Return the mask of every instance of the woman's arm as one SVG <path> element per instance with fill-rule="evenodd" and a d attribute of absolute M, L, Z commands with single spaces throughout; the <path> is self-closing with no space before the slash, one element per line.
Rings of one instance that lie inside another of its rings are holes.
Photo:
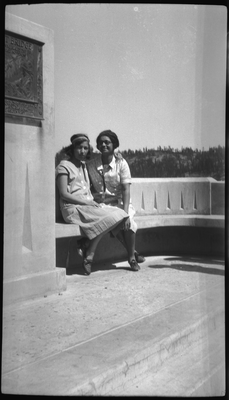
<path fill-rule="evenodd" d="M 62 174 L 57 176 L 57 184 L 61 198 L 67 202 L 74 204 L 81 205 L 95 205 L 99 206 L 96 202 L 91 199 L 87 199 L 86 196 L 78 195 L 75 193 L 72 194 L 67 191 L 68 180 L 68 176 L 64 174 Z"/>
<path fill-rule="evenodd" d="M 126 213 L 128 214 L 130 199 L 130 184 L 128 183 L 121 185 L 122 191 L 123 208 Z"/>
<path fill-rule="evenodd" d="M 124 211 L 128 214 L 130 201 L 130 192 L 131 176 L 130 169 L 128 164 L 125 159 L 122 159 L 121 163 L 120 161 L 120 181 L 122 193 L 122 198 L 124 207 Z"/>
<path fill-rule="evenodd" d="M 124 211 L 128 214 L 129 210 L 130 196 L 130 184 L 128 183 L 121 185 L 122 193 L 123 207 Z M 130 226 L 130 220 L 129 218 L 125 221 L 124 226 L 124 230 L 129 230 Z"/>

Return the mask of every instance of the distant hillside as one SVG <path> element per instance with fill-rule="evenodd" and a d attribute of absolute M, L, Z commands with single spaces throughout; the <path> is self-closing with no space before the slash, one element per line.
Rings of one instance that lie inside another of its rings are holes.
<path fill-rule="evenodd" d="M 202 150 L 187 148 L 178 149 L 166 148 L 149 149 L 145 148 L 142 150 L 126 150 L 121 152 L 123 157 L 126 159 L 130 167 L 132 177 L 212 177 L 219 181 L 225 181 L 225 147 L 217 146 L 219 147 L 213 147 L 206 151 Z M 56 167 L 62 159 L 66 159 L 68 158 L 65 153 L 65 148 L 63 148 L 56 154 L 55 161 Z M 92 159 L 98 152 L 96 151 L 91 154 Z"/>
<path fill-rule="evenodd" d="M 188 148 L 182 148 L 181 150 L 169 148 L 147 149 L 132 151 L 133 150 L 122 151 L 122 155 L 127 161 L 130 167 L 132 177 L 207 177 L 212 177 L 218 180 L 225 180 L 225 147 L 219 146 L 211 148 L 207 151 Z"/>

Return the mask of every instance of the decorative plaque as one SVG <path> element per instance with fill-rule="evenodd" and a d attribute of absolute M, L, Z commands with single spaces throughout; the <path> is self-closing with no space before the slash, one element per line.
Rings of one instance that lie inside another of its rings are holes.
<path fill-rule="evenodd" d="M 42 48 L 43 44 L 28 38 L 6 31 L 5 36 L 5 114 L 9 116 L 26 117 L 39 120 L 43 119 L 43 84 L 42 61 Z"/>

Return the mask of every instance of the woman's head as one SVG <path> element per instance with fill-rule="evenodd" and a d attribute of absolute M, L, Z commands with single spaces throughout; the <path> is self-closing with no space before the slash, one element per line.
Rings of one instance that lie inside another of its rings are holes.
<path fill-rule="evenodd" d="M 98 136 L 96 140 L 97 148 L 98 150 L 102 152 L 102 151 L 106 146 L 106 148 L 111 149 L 112 147 L 112 151 L 119 147 L 119 140 L 116 134 L 110 130 L 104 130 L 106 131 L 102 131 Z"/>
<path fill-rule="evenodd" d="M 80 133 L 79 134 L 75 134 L 70 138 L 72 145 L 72 156 L 76 159 L 81 160 L 79 161 L 84 161 L 88 158 L 90 157 L 91 148 L 90 143 L 90 141 L 87 135 L 88 134 Z"/>
<path fill-rule="evenodd" d="M 71 158 L 73 157 L 79 159 L 83 161 L 86 159 L 90 158 L 90 155 L 93 149 L 90 145 L 90 141 L 87 135 L 88 134 L 80 133 L 79 134 L 75 134 L 70 138 L 71 144 L 63 149 L 65 154 L 69 157 Z"/>

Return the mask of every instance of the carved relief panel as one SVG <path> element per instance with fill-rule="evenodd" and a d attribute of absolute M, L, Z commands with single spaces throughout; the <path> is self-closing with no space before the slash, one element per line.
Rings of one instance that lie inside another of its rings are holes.
<path fill-rule="evenodd" d="M 5 112 L 6 116 L 26 117 L 39 120 L 43 119 L 43 81 L 42 48 L 43 44 L 28 38 L 6 31 L 5 34 Z"/>

